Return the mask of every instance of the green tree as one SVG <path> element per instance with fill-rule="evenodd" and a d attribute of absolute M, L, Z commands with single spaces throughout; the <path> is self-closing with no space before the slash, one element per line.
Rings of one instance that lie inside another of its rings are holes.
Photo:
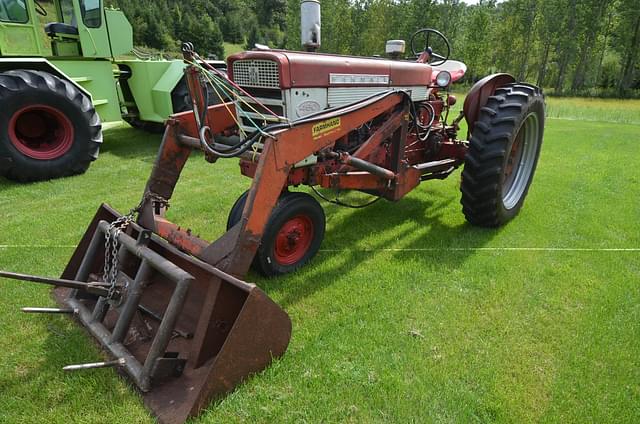
<path fill-rule="evenodd" d="M 617 6 L 619 21 L 616 32 L 615 43 L 616 48 L 620 54 L 621 60 L 621 68 L 617 88 L 619 96 L 626 95 L 628 90 L 633 86 L 638 84 L 637 76 L 638 72 L 640 43 L 640 3 L 636 0 L 620 0 Z"/>

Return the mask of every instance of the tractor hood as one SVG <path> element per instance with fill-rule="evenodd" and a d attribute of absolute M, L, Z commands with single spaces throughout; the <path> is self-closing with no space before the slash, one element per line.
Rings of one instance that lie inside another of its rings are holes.
<path fill-rule="evenodd" d="M 245 81 L 245 85 L 254 85 L 260 87 L 264 87 L 263 81 L 259 81 L 265 67 L 274 69 L 272 75 L 277 78 L 281 89 L 309 87 L 328 87 L 332 86 L 347 87 L 366 87 L 377 86 L 381 87 L 426 86 L 432 83 L 432 68 L 428 65 L 412 62 L 373 58 L 277 50 L 253 51 L 244 52 L 233 55 L 228 58 L 228 65 L 230 77 L 234 80 L 240 78 Z M 242 66 L 233 66 L 241 60 Z M 246 82 L 255 82 L 255 84 L 246 84 Z M 254 64 L 246 63 L 254 60 Z"/>

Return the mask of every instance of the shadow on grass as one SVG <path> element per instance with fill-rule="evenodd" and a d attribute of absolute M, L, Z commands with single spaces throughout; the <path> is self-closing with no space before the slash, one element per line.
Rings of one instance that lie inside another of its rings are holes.
<path fill-rule="evenodd" d="M 123 126 L 105 130 L 103 143 L 100 148 L 100 154 L 111 154 L 122 159 L 137 158 L 144 161 L 150 162 L 154 161 L 160 146 L 162 138 L 162 134 L 152 134 L 127 126 Z M 19 183 L 0 176 L 0 193 L 3 189 L 18 186 L 27 186 L 40 183 L 42 182 L 24 183 Z M 99 156 L 97 161 L 91 164 L 92 167 L 100 163 L 101 159 Z"/>
<path fill-rule="evenodd" d="M 7 188 L 15 185 L 19 183 L 9 180 L 4 177 L 0 176 L 0 192 L 5 188 Z"/>
<path fill-rule="evenodd" d="M 452 247 L 479 247 L 491 240 L 498 231 L 475 228 L 459 220 L 447 220 L 448 214 L 461 212 L 453 203 L 457 201 L 457 196 L 430 193 L 426 198 L 410 196 L 396 203 L 380 202 L 368 208 L 343 213 L 333 206 L 327 207 L 327 214 L 337 221 L 332 222 L 326 236 L 327 249 L 319 254 L 313 262 L 325 261 L 332 262 L 333 266 L 309 266 L 289 276 L 275 279 L 261 280 L 261 286 L 271 295 L 277 295 L 278 303 L 286 310 L 308 297 L 327 288 L 337 280 L 349 274 L 355 266 L 375 254 L 374 250 L 390 248 L 415 249 L 434 249 Z M 48 395 L 62 400 L 59 408 L 72 408 L 74 403 L 103 398 L 124 405 L 142 405 L 142 401 L 134 388 L 126 382 L 123 386 L 113 372 L 100 372 L 69 374 L 63 373 L 60 368 L 68 364 L 98 361 L 103 357 L 95 343 L 86 343 L 92 337 L 70 320 L 60 318 L 38 317 L 48 321 L 47 328 L 48 334 L 41 350 L 46 358 L 19 379 L 0 377 L 0 385 L 11 393 L 19 393 L 44 387 Z M 463 250 L 437 255 L 437 259 L 427 252 L 391 252 L 392 260 L 401 262 L 409 256 L 423 258 L 425 268 L 455 269 L 461 266 L 472 252 Z M 100 405 L 90 407 L 91 415 L 104 413 Z M 70 392 L 81 385 L 89 395 Z M 137 414 L 144 416 L 141 406 Z M 386 262 L 378 261 L 379 266 L 384 266 Z"/>
<path fill-rule="evenodd" d="M 260 285 L 264 287 L 267 293 L 281 295 L 278 302 L 282 307 L 287 308 L 324 289 L 343 276 L 368 257 L 375 255 L 375 251 L 390 248 L 400 250 L 391 252 L 394 260 L 400 262 L 408 256 L 421 256 L 428 267 L 440 266 L 449 270 L 459 268 L 473 252 L 473 250 L 452 251 L 445 255 L 439 254 L 436 264 L 430 249 L 448 248 L 481 247 L 487 244 L 499 231 L 474 227 L 466 222 L 458 225 L 448 225 L 443 218 L 455 209 L 449 204 L 455 200 L 451 197 L 445 199 L 434 196 L 428 200 L 408 197 L 395 204 L 380 202 L 368 208 L 355 211 L 346 215 L 340 222 L 327 231 L 325 241 L 339 240 L 342 247 L 320 251 L 311 264 L 318 261 L 336 262 L 337 264 L 328 270 L 326 266 L 309 266 L 290 276 L 273 279 L 261 279 Z M 367 246 L 362 246 L 362 239 L 368 235 L 362 231 L 365 222 L 367 228 L 373 227 L 387 233 L 392 229 L 402 227 L 386 237 L 367 237 Z M 409 251 L 404 249 L 426 249 L 423 253 L 419 250 Z M 418 224 L 417 231 L 415 225 L 404 225 L 409 222 Z"/>

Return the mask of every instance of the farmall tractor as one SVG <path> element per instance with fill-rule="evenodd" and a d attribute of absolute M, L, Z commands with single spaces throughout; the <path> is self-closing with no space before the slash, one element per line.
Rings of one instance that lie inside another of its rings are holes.
<path fill-rule="evenodd" d="M 105 9 L 101 0 L 0 0 L 0 123 L 0 175 L 17 181 L 34 181 L 81 173 L 97 158 L 102 139 L 102 127 L 125 120 L 133 126 L 148 131 L 163 131 L 163 122 L 169 115 L 190 109 L 183 71 L 185 64 L 180 60 L 166 60 L 138 51 L 139 58 L 132 57 L 134 52 L 132 27 L 121 10 Z M 223 67 L 224 63 L 212 61 L 213 66 Z"/>
<path fill-rule="evenodd" d="M 316 199 L 305 192 L 290 189 L 302 185 L 340 191 L 357 190 L 389 201 L 388 208 L 401 207 L 400 199 L 423 182 L 446 178 L 463 165 L 461 185 L 463 212 L 471 224 L 489 227 L 502 226 L 516 215 L 521 208 L 534 173 L 542 141 L 545 103 L 540 89 L 505 74 L 486 76 L 468 92 L 461 115 L 449 120 L 454 97 L 448 94 L 449 85 L 465 73 L 464 64 L 450 60 L 446 37 L 431 28 L 418 31 L 411 40 L 412 60 L 340 56 L 309 51 L 254 50 L 228 58 L 229 78 L 202 60 L 189 43 L 184 46 L 187 79 L 194 111 L 176 114 L 168 120 L 161 148 L 139 205 L 123 216 L 105 204 L 100 207 L 60 279 L 2 272 L 0 276 L 55 285 L 55 296 L 61 308 L 26 308 L 26 312 L 67 313 L 74 316 L 102 346 L 111 360 L 65 367 L 66 371 L 113 366 L 129 378 L 143 394 L 144 402 L 162 423 L 181 423 L 285 352 L 292 332 L 289 316 L 259 288 L 243 280 L 252 265 L 258 272 L 270 276 L 292 272 L 314 257 L 325 235 L 325 213 Z M 184 166 L 193 150 L 202 151 L 209 162 L 239 157 L 241 172 L 252 179 L 251 185 L 230 210 L 226 232 L 211 244 L 168 220 L 165 213 Z M 303 0 L 302 38 L 308 50 L 316 50 L 320 41 L 319 2 Z M 387 52 L 394 57 L 402 55 L 404 43 L 397 40 L 387 43 Z M 458 137 L 458 123 L 466 118 L 471 138 L 467 141 Z M 207 108 L 210 95 L 233 100 Z"/>

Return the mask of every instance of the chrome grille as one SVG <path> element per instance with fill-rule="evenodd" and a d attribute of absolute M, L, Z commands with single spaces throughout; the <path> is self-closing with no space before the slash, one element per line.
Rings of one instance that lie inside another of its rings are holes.
<path fill-rule="evenodd" d="M 233 78 L 235 83 L 242 86 L 261 88 L 280 88 L 279 73 L 279 67 L 276 62 L 268 60 L 241 60 L 233 63 Z"/>

